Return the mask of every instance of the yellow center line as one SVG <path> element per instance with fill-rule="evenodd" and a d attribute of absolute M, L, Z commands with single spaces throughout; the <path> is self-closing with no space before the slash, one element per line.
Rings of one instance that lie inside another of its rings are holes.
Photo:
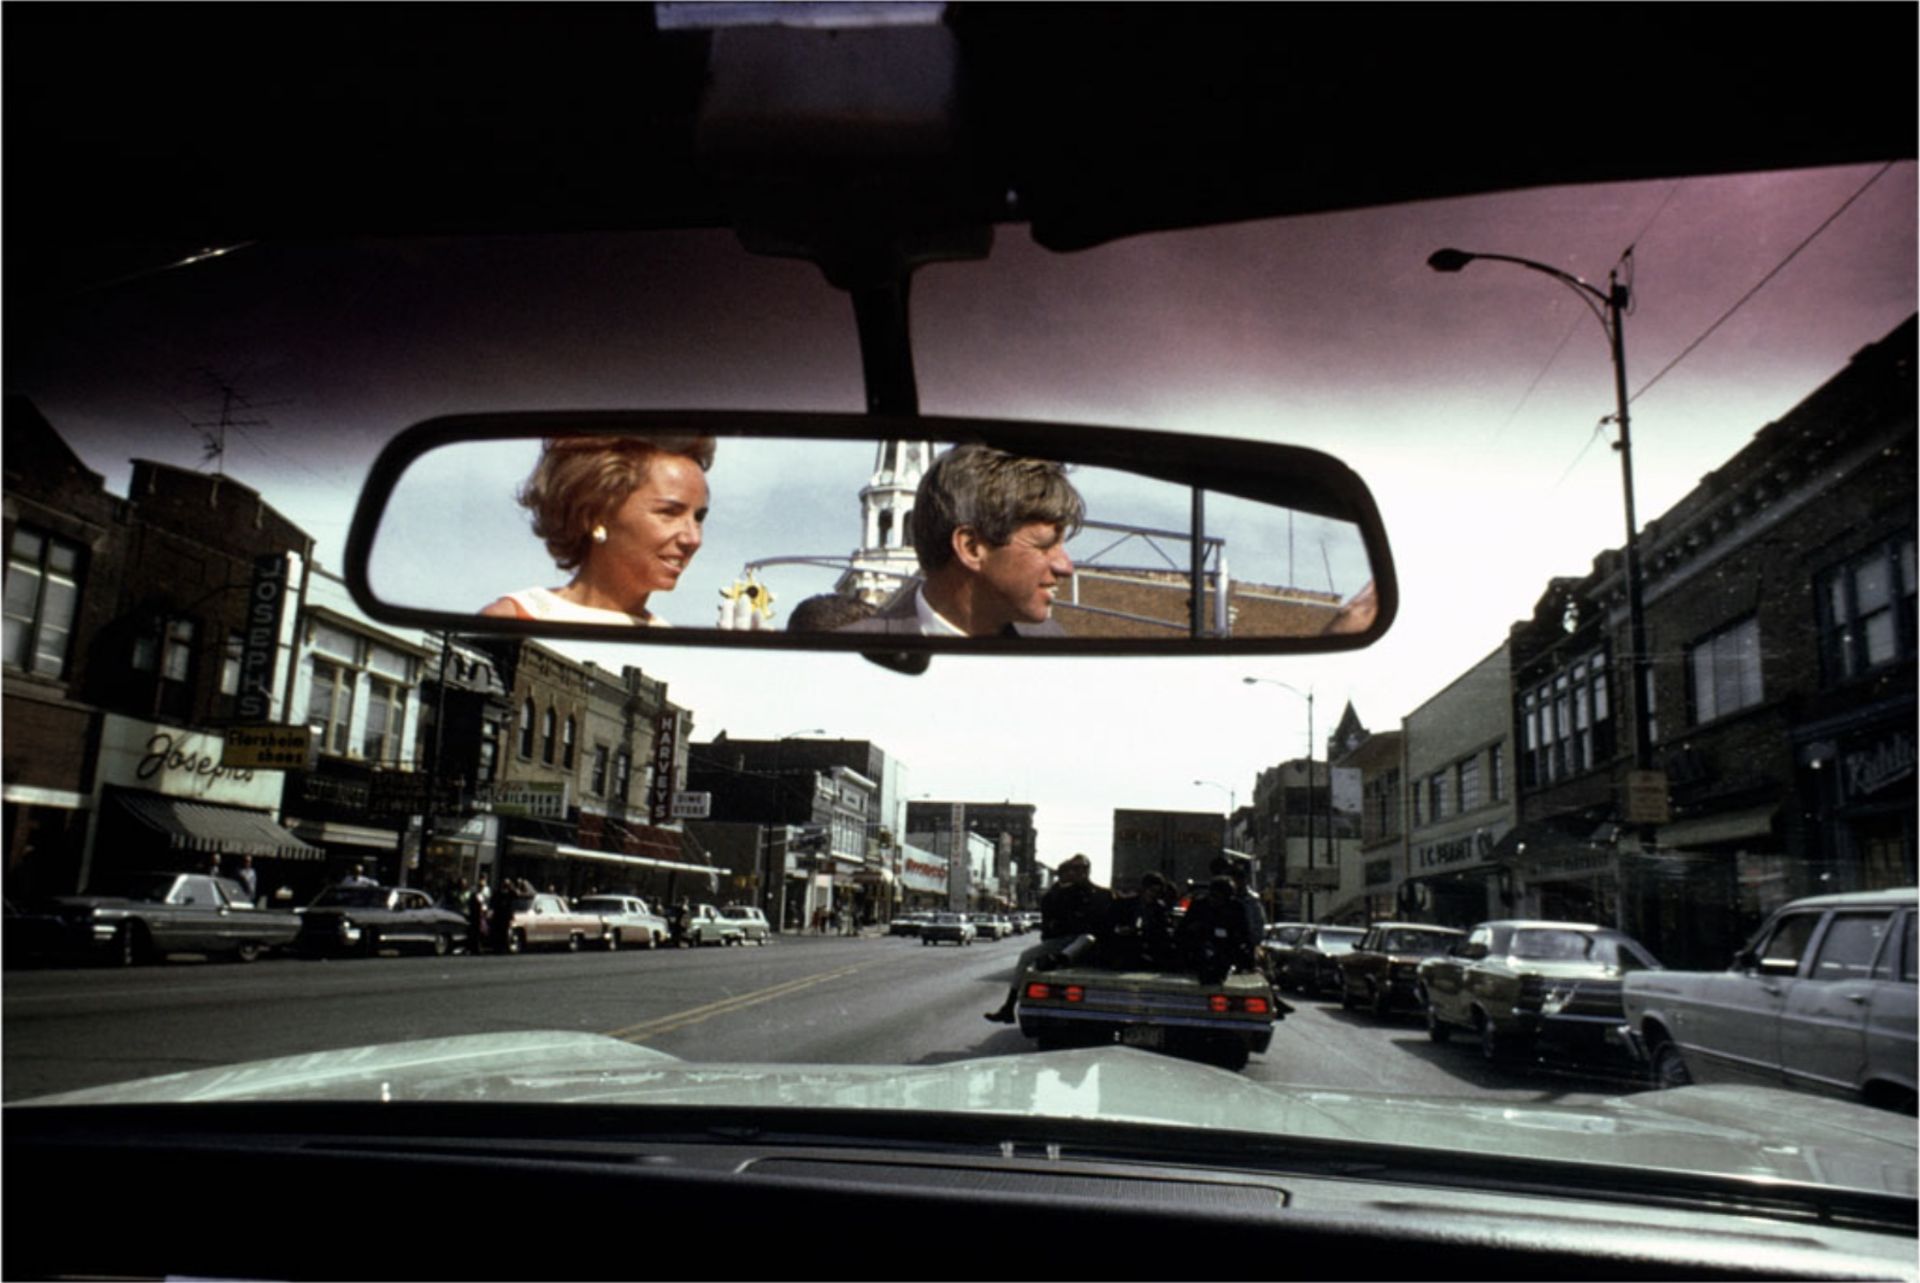
<path fill-rule="evenodd" d="M 694 1008 L 645 1021 L 620 1029 L 607 1032 L 606 1036 L 637 1042 L 721 1015 L 794 993 L 825 982 L 845 977 L 861 970 L 870 964 L 860 963 L 829 972 L 803 977 L 764 989 L 722 999 Z"/>

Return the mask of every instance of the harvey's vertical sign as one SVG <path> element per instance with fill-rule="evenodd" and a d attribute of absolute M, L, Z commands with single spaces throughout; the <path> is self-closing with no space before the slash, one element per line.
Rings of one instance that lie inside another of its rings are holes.
<path fill-rule="evenodd" d="M 262 723 L 272 720 L 272 691 L 289 579 L 289 558 L 284 554 L 268 554 L 255 559 L 247 603 L 243 648 L 241 654 L 236 721 Z"/>

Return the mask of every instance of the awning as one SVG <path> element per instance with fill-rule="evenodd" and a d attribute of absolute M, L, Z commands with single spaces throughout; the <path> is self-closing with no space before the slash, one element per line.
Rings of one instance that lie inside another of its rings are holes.
<path fill-rule="evenodd" d="M 389 853 L 396 849 L 397 835 L 394 830 L 329 822 L 307 822 L 295 822 L 293 833 L 309 842 L 363 847 Z"/>
<path fill-rule="evenodd" d="M 509 840 L 509 853 L 554 858 L 583 859 L 646 868 L 715 875 L 726 871 L 715 867 L 588 849 L 570 845 L 517 837 Z"/>
<path fill-rule="evenodd" d="M 1690 818 L 1662 826 L 1655 832 L 1658 847 L 1681 849 L 1772 836 L 1777 806 L 1769 805 Z"/>
<path fill-rule="evenodd" d="M 324 861 L 326 852 L 305 842 L 261 812 L 187 801 L 153 794 L 116 794 L 118 801 L 139 823 L 166 836 L 172 849 L 284 859 Z"/>

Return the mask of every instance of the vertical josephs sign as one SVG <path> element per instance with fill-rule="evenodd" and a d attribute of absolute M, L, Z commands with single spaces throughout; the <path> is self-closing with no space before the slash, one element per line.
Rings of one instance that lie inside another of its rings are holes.
<path fill-rule="evenodd" d="M 656 826 L 667 825 L 672 819 L 672 801 L 675 785 L 675 763 L 678 717 L 676 710 L 667 707 L 656 716 L 654 731 L 653 777 L 649 797 L 650 823 Z"/>
<path fill-rule="evenodd" d="M 272 687 L 288 578 L 288 557 L 284 554 L 270 554 L 256 558 L 248 597 L 245 633 L 240 665 L 237 719 L 244 722 L 268 722 L 271 718 Z"/>

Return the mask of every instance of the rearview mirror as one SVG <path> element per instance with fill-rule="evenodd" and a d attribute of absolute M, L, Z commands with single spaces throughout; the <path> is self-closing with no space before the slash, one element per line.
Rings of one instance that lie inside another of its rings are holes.
<path fill-rule="evenodd" d="M 1300 447 L 1146 431 L 1000 420 L 712 412 L 541 413 L 436 419 L 402 432 L 375 461 L 348 538 L 346 575 L 358 605 L 377 620 L 442 629 L 641 642 L 813 649 L 1111 654 L 1225 652 L 1294 653 L 1357 649 L 1385 634 L 1398 596 L 1385 532 L 1367 486 L 1335 458 Z"/>

